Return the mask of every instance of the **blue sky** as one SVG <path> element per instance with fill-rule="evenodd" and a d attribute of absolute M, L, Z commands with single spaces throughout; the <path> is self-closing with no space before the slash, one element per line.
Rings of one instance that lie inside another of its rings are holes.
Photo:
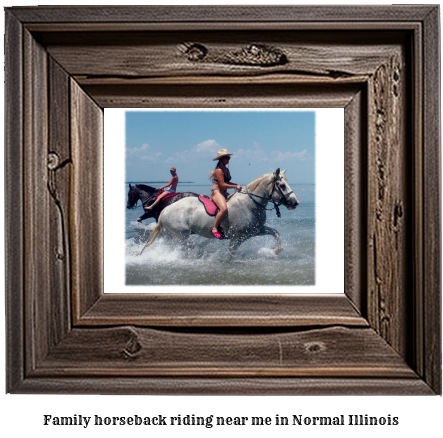
<path fill-rule="evenodd" d="M 151 181 L 166 181 L 170 178 L 169 169 L 174 165 L 181 181 L 192 181 L 198 184 L 210 184 L 208 176 L 210 170 L 214 169 L 216 162 L 213 161 L 219 149 L 227 149 L 235 154 L 232 158 L 229 166 L 234 183 L 245 185 L 265 173 L 278 168 L 286 169 L 289 183 L 315 183 L 315 111 L 128 111 L 125 118 L 126 130 L 126 181 L 136 182 Z"/>

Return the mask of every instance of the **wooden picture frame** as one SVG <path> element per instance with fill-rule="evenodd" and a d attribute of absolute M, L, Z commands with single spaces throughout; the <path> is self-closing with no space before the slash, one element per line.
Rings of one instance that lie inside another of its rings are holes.
<path fill-rule="evenodd" d="M 265 7 L 172 7 L 6 7 L 5 125 L 7 357 L 7 393 L 276 394 L 441 394 L 440 220 L 439 6 Z M 311 295 L 132 295 L 103 294 L 103 107 L 237 107 L 345 107 L 345 294 Z"/>

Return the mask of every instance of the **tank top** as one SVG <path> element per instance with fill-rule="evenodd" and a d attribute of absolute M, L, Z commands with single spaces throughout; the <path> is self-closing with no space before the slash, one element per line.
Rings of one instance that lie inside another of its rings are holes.
<path fill-rule="evenodd" d="M 224 177 L 224 181 L 225 183 L 229 183 L 231 179 L 231 177 L 230 172 L 228 168 L 223 169 L 225 170 L 221 169 L 223 171 Z"/>

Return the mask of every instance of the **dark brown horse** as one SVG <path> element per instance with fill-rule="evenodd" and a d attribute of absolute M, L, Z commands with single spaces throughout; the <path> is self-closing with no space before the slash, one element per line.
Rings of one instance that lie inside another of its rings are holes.
<path fill-rule="evenodd" d="M 129 184 L 128 198 L 127 203 L 127 208 L 132 209 L 136 208 L 139 200 L 141 201 L 143 208 L 151 205 L 155 200 L 160 191 L 159 189 L 143 184 L 138 184 L 133 186 Z M 165 198 L 152 210 L 144 211 L 144 214 L 137 219 L 138 223 L 147 218 L 153 218 L 157 221 L 162 210 L 173 203 L 185 197 L 198 197 L 198 194 L 191 192 L 178 192 L 173 195 Z"/>

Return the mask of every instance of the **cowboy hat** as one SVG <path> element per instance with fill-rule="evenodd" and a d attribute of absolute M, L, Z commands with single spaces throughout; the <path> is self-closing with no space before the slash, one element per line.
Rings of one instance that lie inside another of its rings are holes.
<path fill-rule="evenodd" d="M 226 156 L 234 155 L 236 153 L 229 153 L 227 149 L 219 149 L 217 153 L 217 157 L 213 159 L 213 161 L 217 161 Z"/>

